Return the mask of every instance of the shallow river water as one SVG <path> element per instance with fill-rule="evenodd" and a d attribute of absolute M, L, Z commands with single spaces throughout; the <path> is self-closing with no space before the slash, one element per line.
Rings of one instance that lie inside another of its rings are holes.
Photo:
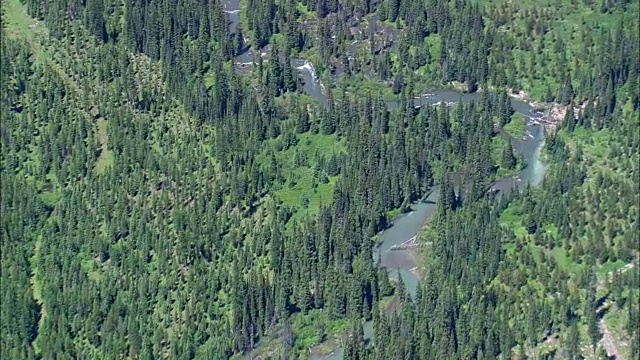
<path fill-rule="evenodd" d="M 392 226 L 381 233 L 381 244 L 375 249 L 374 258 L 380 260 L 380 265 L 389 269 L 390 277 L 397 279 L 400 275 L 410 295 L 414 295 L 420 280 L 412 270 L 418 265 L 413 252 L 406 250 L 389 251 L 393 246 L 400 244 L 416 235 L 432 217 L 436 210 L 436 202 L 440 192 L 435 188 L 427 198 L 420 202 L 413 204 L 410 211 L 394 219 Z M 515 188 L 522 190 L 529 182 L 533 187 L 542 182 L 547 167 L 540 161 L 540 155 L 544 142 L 544 127 L 533 120 L 543 115 L 531 105 L 520 100 L 512 99 L 513 110 L 525 116 L 527 120 L 524 139 L 511 139 L 513 146 L 525 160 L 526 166 L 520 173 L 515 176 L 497 180 L 491 188 L 505 194 Z M 308 61 L 301 59 L 292 59 L 292 66 L 299 71 L 303 81 L 303 91 L 315 99 L 323 106 L 327 104 L 327 97 L 323 86 L 313 65 Z M 438 104 L 468 103 L 479 99 L 479 93 L 461 93 L 451 90 L 435 90 L 414 99 L 416 107 Z M 228 0 L 225 5 L 225 11 L 228 15 L 230 33 L 234 34 L 240 21 L 239 11 L 240 7 L 239 0 Z M 343 356 L 343 348 L 336 348 L 331 354 L 324 356 L 312 356 L 312 360 L 340 360 Z M 247 48 L 245 52 L 236 58 L 237 62 L 247 63 L 253 61 L 254 55 L 251 49 Z M 369 321 L 363 325 L 365 338 L 373 340 L 373 324 Z M 386 103 L 390 109 L 398 106 L 398 101 L 390 101 Z"/>
<path fill-rule="evenodd" d="M 404 250 L 389 251 L 390 248 L 416 236 L 436 211 L 436 202 L 440 192 L 435 188 L 431 194 L 424 201 L 412 205 L 409 212 L 400 216 L 393 221 L 393 225 L 381 234 L 382 242 L 376 249 L 374 255 L 376 259 L 380 258 L 381 265 L 388 268 L 391 278 L 401 277 L 409 293 L 413 296 L 420 281 L 419 277 L 412 270 L 418 265 L 412 251 Z M 525 160 L 526 166 L 519 174 L 496 181 L 491 188 L 502 193 L 507 193 L 516 188 L 522 191 L 528 182 L 533 186 L 540 184 L 543 178 L 547 168 L 540 160 L 540 155 L 544 142 L 544 127 L 533 120 L 540 117 L 541 113 L 525 102 L 512 98 L 512 106 L 515 111 L 525 116 L 527 120 L 524 139 L 511 139 L 513 146 Z M 479 98 L 479 94 L 464 94 L 449 90 L 435 90 L 428 94 L 415 99 L 416 105 L 432 105 L 438 103 L 466 103 L 475 101 Z M 343 356 L 343 348 L 337 348 L 331 354 L 324 356 L 313 356 L 312 360 L 340 360 Z M 365 338 L 373 340 L 373 328 L 371 322 L 365 322 L 364 327 Z M 388 105 L 393 108 L 393 103 Z"/>

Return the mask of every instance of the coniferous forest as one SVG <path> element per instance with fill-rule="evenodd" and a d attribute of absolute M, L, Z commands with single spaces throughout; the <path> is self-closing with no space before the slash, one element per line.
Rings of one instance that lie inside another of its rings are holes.
<path fill-rule="evenodd" d="M 321 359 L 341 353 L 343 359 L 637 359 L 640 355 L 640 19 L 638 2 L 625 0 L 419 0 L 2 0 L 0 87 L 2 101 L 0 129 L 0 359 Z M 436 207 L 419 232 L 410 253 L 421 281 L 415 290 L 381 261 L 380 245 L 398 217 L 429 201 Z M 539 155 L 545 180 L 517 191 L 494 190 L 494 183 L 517 177 L 535 165 L 520 150 L 530 134 L 531 121 L 545 126 Z M 420 102 L 424 94 L 455 90 L 457 98 L 429 105 Z M 512 98 L 534 107 L 538 118 L 522 116 Z"/>

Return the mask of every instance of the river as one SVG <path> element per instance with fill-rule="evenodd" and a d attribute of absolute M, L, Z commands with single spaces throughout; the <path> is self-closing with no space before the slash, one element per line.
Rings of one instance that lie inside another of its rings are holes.
<path fill-rule="evenodd" d="M 427 198 L 420 202 L 411 205 L 411 210 L 394 219 L 392 226 L 381 233 L 381 243 L 375 250 L 374 257 L 380 260 L 382 266 L 388 268 L 391 279 L 401 277 L 409 294 L 414 295 L 417 287 L 420 283 L 420 278 L 414 270 L 418 265 L 413 250 L 389 250 L 394 246 L 414 237 L 432 217 L 436 210 L 436 202 L 440 191 L 435 187 Z M 510 139 L 515 149 L 524 158 L 526 166 L 519 174 L 496 181 L 491 187 L 500 194 L 509 192 L 515 188 L 522 190 L 528 183 L 535 186 L 541 183 L 547 168 L 540 160 L 541 150 L 544 144 L 544 126 L 535 121 L 544 115 L 530 104 L 512 97 L 511 101 L 514 111 L 523 115 L 527 119 L 524 139 Z M 323 106 L 327 104 L 326 90 L 320 80 L 313 64 L 303 59 L 292 59 L 292 66 L 300 72 L 303 82 L 303 91 L 316 100 Z M 470 103 L 479 99 L 480 93 L 461 93 L 451 90 L 435 90 L 415 98 L 415 106 L 423 106 L 441 104 Z M 234 34 L 240 21 L 239 11 L 240 7 L 239 0 L 228 0 L 225 5 L 225 11 L 228 15 L 230 33 Z M 329 355 L 313 355 L 312 360 L 340 360 L 343 356 L 343 348 L 338 347 Z M 253 61 L 254 55 L 248 45 L 245 51 L 236 58 L 237 62 L 248 63 Z M 373 340 L 373 325 L 370 320 L 363 325 L 365 339 Z M 399 100 L 387 101 L 387 106 L 392 109 L 398 106 Z"/>
<path fill-rule="evenodd" d="M 389 251 L 393 246 L 400 244 L 416 235 L 432 217 L 436 210 L 436 204 L 440 189 L 434 188 L 427 198 L 420 202 L 413 204 L 409 212 L 399 216 L 393 221 L 393 225 L 381 234 L 381 244 L 376 248 L 374 256 L 380 258 L 381 264 L 389 270 L 390 277 L 396 279 L 401 276 L 409 294 L 414 295 L 417 287 L 420 283 L 420 278 L 414 270 L 418 266 L 414 251 L 408 250 L 399 250 Z M 514 176 L 501 179 L 493 183 L 492 189 L 497 190 L 499 194 L 511 192 L 515 187 L 522 191 L 528 182 L 532 186 L 538 185 L 542 182 L 547 166 L 541 162 L 540 157 L 541 151 L 544 144 L 544 126 L 537 123 L 536 119 L 543 115 L 530 104 L 520 100 L 512 98 L 512 106 L 515 111 L 525 116 L 527 120 L 524 139 L 511 139 L 513 146 L 525 160 L 526 166 L 520 173 Z M 435 90 L 431 93 L 415 99 L 416 105 L 431 105 L 442 102 L 451 104 L 461 102 L 466 103 L 478 100 L 479 94 L 464 94 L 449 90 Z M 312 356 L 312 360 L 340 360 L 343 356 L 343 348 L 337 348 L 331 354 L 324 356 Z M 371 321 L 364 323 L 365 339 L 373 340 L 373 327 Z M 393 103 L 388 106 L 393 107 Z"/>
<path fill-rule="evenodd" d="M 228 17 L 229 32 L 234 38 L 237 34 L 237 28 L 240 23 L 240 0 L 229 0 L 225 2 L 224 11 Z M 254 54 L 248 43 L 243 39 L 244 49 L 236 58 L 237 63 L 252 63 L 254 60 Z"/>

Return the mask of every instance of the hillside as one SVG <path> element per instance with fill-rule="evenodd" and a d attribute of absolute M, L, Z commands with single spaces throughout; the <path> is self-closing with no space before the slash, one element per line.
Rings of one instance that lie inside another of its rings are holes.
<path fill-rule="evenodd" d="M 639 279 L 639 85 L 638 2 L 541 1 L 505 2 L 278 0 L 207 1 L 143 0 L 2 0 L 1 115 L 1 358 L 207 359 L 320 357 L 343 346 L 344 359 L 507 358 L 513 356 L 597 357 L 605 351 L 625 359 L 637 357 Z M 410 267 L 425 278 L 416 291 L 391 276 L 378 247 L 397 215 L 417 209 L 420 200 L 437 193 L 433 211 L 408 258 L 418 259 Z M 536 135 L 544 140 L 544 183 L 520 192 L 494 186 L 514 177 L 519 179 L 539 156 L 527 148 L 537 121 L 547 126 Z"/>

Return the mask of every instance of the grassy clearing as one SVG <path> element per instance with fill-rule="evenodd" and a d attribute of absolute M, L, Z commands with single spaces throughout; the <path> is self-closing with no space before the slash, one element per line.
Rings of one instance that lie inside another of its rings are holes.
<path fill-rule="evenodd" d="M 338 141 L 335 136 L 309 133 L 305 133 L 297 136 L 299 144 L 284 151 L 277 152 L 275 156 L 282 173 L 292 175 L 281 188 L 274 192 L 276 196 L 286 204 L 298 210 L 294 218 L 298 218 L 309 212 L 316 212 L 322 203 L 326 204 L 331 201 L 334 187 L 338 177 L 328 177 L 328 183 L 323 183 L 316 179 L 314 188 L 314 174 L 315 158 L 322 156 L 327 160 L 334 154 L 339 154 L 345 152 L 344 141 Z M 294 159 L 297 152 L 301 152 L 306 157 L 306 165 L 296 167 Z M 265 163 L 266 158 L 262 156 L 262 162 Z"/>
<path fill-rule="evenodd" d="M 336 320 L 329 319 L 329 313 L 314 309 L 305 314 L 298 313 L 292 316 L 294 330 L 297 338 L 299 339 L 298 346 L 303 351 L 312 347 L 320 343 L 329 337 L 338 335 L 344 333 L 348 330 L 348 321 L 344 319 Z"/>
<path fill-rule="evenodd" d="M 308 9 L 308 7 L 301 2 L 297 2 L 296 5 L 297 10 L 299 11 L 308 18 L 315 18 L 315 12 Z"/>
<path fill-rule="evenodd" d="M 293 173 L 298 178 L 294 187 L 286 187 L 275 192 L 276 195 L 287 205 L 299 208 L 303 206 L 303 199 L 306 197 L 308 204 L 305 208 L 309 211 L 314 212 L 318 210 L 321 203 L 330 203 L 336 181 L 336 178 L 330 178 L 328 184 L 318 184 L 317 188 L 313 189 L 312 186 L 313 171 L 309 169 L 301 169 Z"/>
<path fill-rule="evenodd" d="M 37 265 L 40 260 L 41 249 L 42 245 L 42 235 L 39 235 L 35 243 L 34 253 L 30 260 L 30 266 L 32 270 L 32 275 L 30 281 L 32 286 L 33 296 L 37 304 L 41 307 L 40 311 L 40 315 L 38 323 L 38 328 L 42 327 L 46 313 L 46 308 L 44 307 L 44 303 L 42 295 L 42 283 L 40 271 Z M 37 335 L 33 342 L 33 346 L 36 354 L 40 354 L 41 350 L 39 344 L 38 337 Z"/>
<path fill-rule="evenodd" d="M 366 76 L 363 74 L 355 74 L 349 77 L 342 77 L 338 83 L 338 89 L 345 88 L 347 92 L 354 94 L 354 93 L 361 94 L 371 94 L 372 98 L 382 97 L 384 99 L 390 99 L 394 97 L 394 95 L 391 89 L 391 85 L 380 81 L 375 77 Z M 338 95 L 342 91 L 338 91 Z"/>
<path fill-rule="evenodd" d="M 543 227 L 543 228 L 547 234 L 549 234 L 555 238 L 559 237 L 558 233 L 558 229 L 556 225 L 554 224 L 548 224 L 544 226 Z"/>
<path fill-rule="evenodd" d="M 500 217 L 501 225 L 512 230 L 516 236 L 521 239 L 530 240 L 532 236 L 528 234 L 527 230 L 522 224 L 523 215 L 518 206 L 512 204 L 504 210 Z M 583 266 L 574 262 L 562 246 L 557 246 L 549 251 L 550 255 L 555 259 L 559 267 L 568 272 L 576 273 Z M 543 227 L 546 234 L 556 237 L 558 236 L 558 228 L 554 225 L 547 225 Z M 528 243 L 532 248 L 533 253 L 541 253 L 546 250 L 541 246 L 537 246 L 532 243 Z M 513 245 L 511 245 L 511 250 L 513 250 Z M 506 250 L 509 251 L 509 246 Z"/>
<path fill-rule="evenodd" d="M 551 250 L 551 254 L 556 261 L 559 267 L 566 271 L 570 272 L 575 273 L 581 269 L 582 265 L 576 263 L 571 259 L 569 255 L 563 247 L 558 246 Z"/>
<path fill-rule="evenodd" d="M 114 158 L 113 151 L 108 150 L 108 143 L 107 124 L 105 119 L 101 118 L 97 120 L 98 133 L 98 137 L 101 149 L 100 155 L 95 164 L 94 171 L 97 174 L 101 174 L 109 167 L 113 165 Z"/>
<path fill-rule="evenodd" d="M 425 92 L 431 90 L 435 87 L 442 86 L 441 82 L 442 78 L 438 76 L 440 67 L 439 61 L 429 61 L 427 64 L 419 68 L 415 71 L 415 75 L 417 75 L 417 80 L 415 84 L 417 92 Z M 424 39 L 424 45 L 428 50 L 431 59 L 439 59 L 441 55 L 442 40 L 439 34 L 431 34 Z"/>
<path fill-rule="evenodd" d="M 33 39 L 34 33 L 38 28 L 35 21 L 27 14 L 26 9 L 20 2 L 19 0 L 2 0 L 2 5 L 5 11 L 4 22 L 6 26 L 7 35 L 13 38 L 20 38 L 25 39 L 30 42 Z"/>
<path fill-rule="evenodd" d="M 99 281 L 100 277 L 101 277 L 100 273 L 96 267 L 96 263 L 95 259 L 90 258 L 86 258 L 81 261 L 81 268 L 87 275 L 88 279 L 92 280 L 93 281 Z"/>
<path fill-rule="evenodd" d="M 606 279 L 606 277 L 609 273 L 613 273 L 622 269 L 626 264 L 622 260 L 618 260 L 614 262 L 608 261 L 600 266 L 597 270 L 597 273 L 598 277 L 602 279 Z"/>
<path fill-rule="evenodd" d="M 439 58 L 441 53 L 442 44 L 442 40 L 440 35 L 438 34 L 430 34 L 430 35 L 426 37 L 424 41 L 426 46 L 428 46 L 429 52 L 432 58 Z"/>
<path fill-rule="evenodd" d="M 327 354 L 334 350 L 340 343 L 339 338 L 349 330 L 349 322 L 345 319 L 331 319 L 328 312 L 317 309 L 309 310 L 306 314 L 300 313 L 291 314 L 291 326 L 296 339 L 294 351 L 296 352 L 296 358 L 307 358 L 310 350 L 317 354 Z M 272 350 L 277 349 L 281 346 L 283 327 L 279 324 L 270 336 L 261 339 L 259 345 L 253 352 L 254 358 L 267 357 Z M 242 359 L 246 357 L 241 355 L 236 355 L 231 359 Z"/>
<path fill-rule="evenodd" d="M 504 125 L 504 130 L 515 139 L 520 140 L 524 138 L 525 134 L 526 119 L 521 113 L 516 113 L 512 115 L 510 122 Z"/>
<path fill-rule="evenodd" d="M 56 190 L 60 188 L 58 187 L 53 191 L 43 191 L 40 195 L 40 197 L 44 203 L 50 206 L 55 206 L 59 201 L 61 197 L 61 194 L 59 190 Z"/>
<path fill-rule="evenodd" d="M 402 215 L 402 209 L 391 209 L 393 210 L 388 210 L 386 213 L 386 217 L 389 219 L 394 219 L 401 215 Z"/>
<path fill-rule="evenodd" d="M 519 211 L 515 206 L 511 205 L 506 209 L 503 212 L 500 217 L 501 225 L 506 227 L 510 229 L 514 232 L 516 236 L 522 238 L 528 236 L 528 232 L 522 225 L 522 216 Z"/>

